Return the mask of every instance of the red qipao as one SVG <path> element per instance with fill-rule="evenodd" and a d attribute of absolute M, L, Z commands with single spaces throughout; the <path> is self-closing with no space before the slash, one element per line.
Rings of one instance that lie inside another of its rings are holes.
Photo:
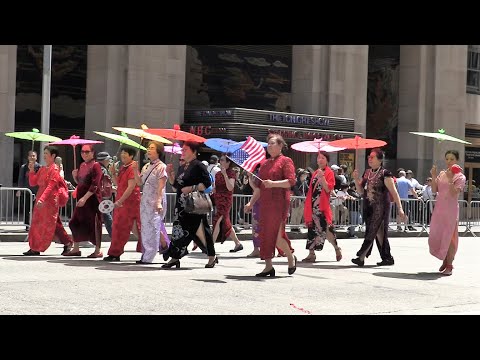
<path fill-rule="evenodd" d="M 140 203 L 141 198 L 139 185 L 136 185 L 128 198 L 123 201 L 123 206 L 115 208 L 113 217 L 111 245 L 108 251 L 108 255 L 118 257 L 124 253 L 124 248 L 130 237 L 130 233 L 135 221 L 139 238 L 137 245 L 137 252 L 141 252 L 141 236 Z M 128 180 L 135 179 L 134 171 L 130 164 L 121 168 L 117 178 L 117 183 L 118 185 L 116 199 L 120 199 L 128 188 Z"/>
<path fill-rule="evenodd" d="M 100 183 L 102 175 L 100 164 L 93 160 L 90 161 L 81 163 L 77 175 L 78 184 L 76 189 L 77 195 L 77 200 L 79 200 L 89 191 L 93 193 L 88 199 L 83 207 L 76 206 L 72 218 L 69 223 L 74 242 L 90 241 L 94 244 L 101 242 L 102 222 L 101 215 L 98 206 L 102 199 L 100 191 Z"/>
<path fill-rule="evenodd" d="M 218 171 L 215 176 L 215 191 L 213 195 L 215 203 L 216 211 L 212 221 L 214 230 L 219 217 L 223 216 L 219 233 L 219 237 L 221 242 L 225 241 L 226 238 L 228 238 L 232 230 L 232 226 L 230 218 L 230 211 L 232 206 L 233 198 L 233 190 L 229 191 L 226 185 L 225 178 L 221 171 Z M 236 179 L 235 173 L 232 169 L 227 169 L 226 171 L 228 179 Z M 218 240 L 215 238 L 214 242 Z"/>
<path fill-rule="evenodd" d="M 260 205 L 259 224 L 260 222 L 260 251 L 261 259 L 270 259 L 274 257 L 277 237 L 280 228 L 281 235 L 287 242 L 292 252 L 293 249 L 285 231 L 285 225 L 288 217 L 288 213 L 290 205 L 290 188 L 265 188 L 264 183 L 259 184 L 261 193 L 259 201 Z M 295 168 L 293 162 L 289 157 L 281 155 L 264 160 L 260 166 L 258 175 L 261 180 L 271 180 L 275 181 L 288 179 L 291 187 L 296 183 Z"/>
<path fill-rule="evenodd" d="M 43 204 L 41 207 L 35 206 L 33 213 L 30 230 L 28 236 L 30 249 L 34 251 L 43 252 L 47 250 L 56 235 L 62 243 L 66 245 L 72 242 L 62 225 L 59 217 L 58 194 L 61 178 L 58 167 L 53 163 L 49 166 L 40 168 L 37 173 L 29 172 L 29 182 L 30 186 L 39 186 L 36 197 L 35 205 L 40 200 Z"/>
<path fill-rule="evenodd" d="M 327 224 L 332 224 L 332 213 L 330 205 L 330 192 L 334 187 L 335 183 L 335 177 L 333 172 L 330 167 L 326 166 L 324 170 L 324 176 L 329 189 L 331 190 L 327 193 L 323 188 L 320 197 L 320 211 L 324 214 Z M 319 169 L 317 169 L 313 174 L 310 180 L 310 184 L 308 192 L 307 192 L 304 210 L 304 217 L 307 227 L 311 225 L 313 221 L 312 216 L 312 196 L 314 189 L 312 185 L 314 181 L 313 181 L 318 173 Z M 319 180 L 314 183 L 318 184 L 317 187 L 322 185 L 318 183 Z"/>

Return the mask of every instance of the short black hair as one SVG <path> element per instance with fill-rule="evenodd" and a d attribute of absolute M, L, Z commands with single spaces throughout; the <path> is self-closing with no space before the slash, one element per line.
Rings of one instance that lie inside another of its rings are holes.
<path fill-rule="evenodd" d="M 128 153 L 130 156 L 135 157 L 137 150 L 135 148 L 128 146 L 123 146 L 120 148 L 120 152 L 124 151 Z"/>
<path fill-rule="evenodd" d="M 48 145 L 44 147 L 44 152 L 45 150 L 49 151 L 50 155 L 55 155 L 55 157 L 57 157 L 59 153 L 59 151 L 57 147 L 50 145 Z"/>
<path fill-rule="evenodd" d="M 379 148 L 375 148 L 371 149 L 370 153 L 374 152 L 375 153 L 378 160 L 383 161 L 384 157 L 384 151 Z"/>
<path fill-rule="evenodd" d="M 201 149 L 202 143 L 195 142 L 191 141 L 186 141 L 182 144 L 188 146 L 192 151 L 198 155 L 198 154 L 200 147 Z"/>

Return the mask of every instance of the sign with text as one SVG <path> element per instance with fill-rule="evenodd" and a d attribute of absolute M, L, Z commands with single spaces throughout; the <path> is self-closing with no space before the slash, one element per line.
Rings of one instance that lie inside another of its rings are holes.
<path fill-rule="evenodd" d="M 466 147 L 465 150 L 465 162 L 480 163 L 480 148 Z"/>
<path fill-rule="evenodd" d="M 337 165 L 346 165 L 347 167 L 347 173 L 350 178 L 354 169 L 355 165 L 355 152 L 344 151 L 338 153 L 339 164 Z"/>

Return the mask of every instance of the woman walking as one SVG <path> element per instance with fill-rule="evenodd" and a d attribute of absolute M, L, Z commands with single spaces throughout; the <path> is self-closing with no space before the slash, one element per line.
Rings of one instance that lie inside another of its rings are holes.
<path fill-rule="evenodd" d="M 260 236 L 261 240 L 260 251 L 261 258 L 266 261 L 264 270 L 256 275 L 258 277 L 275 276 L 275 270 L 272 264 L 272 259 L 275 255 L 275 245 L 283 251 L 288 259 L 288 272 L 291 276 L 296 270 L 296 258 L 293 254 L 293 249 L 287 236 L 285 230 L 285 225 L 287 220 L 290 203 L 290 189 L 296 183 L 295 168 L 292 160 L 282 154 L 282 150 L 286 149 L 287 145 L 282 136 L 272 133 L 267 137 L 268 144 L 267 148 L 270 158 L 263 161 L 259 170 L 258 176 L 262 181 L 255 190 L 251 199 L 245 206 L 245 211 L 249 213 L 254 205 L 259 198 L 260 204 L 260 211 L 259 215 L 260 227 Z"/>
<path fill-rule="evenodd" d="M 152 262 L 158 252 L 162 254 L 167 251 L 170 244 L 170 240 L 165 227 L 164 220 L 167 205 L 165 188 L 167 179 L 166 166 L 160 159 L 164 151 L 164 145 L 156 141 L 152 141 L 148 144 L 147 151 L 147 156 L 150 162 L 144 166 L 140 176 L 135 170 L 135 178 L 137 185 L 143 185 L 140 207 L 141 224 L 142 254 L 142 258 L 135 263 L 140 264 L 148 264 Z"/>
<path fill-rule="evenodd" d="M 235 184 L 235 180 L 236 176 L 232 168 L 233 162 L 227 158 L 227 154 L 223 153 L 220 158 L 220 166 L 221 170 L 216 173 L 215 178 L 215 184 L 213 196 L 215 201 L 216 211 L 212 221 L 213 229 L 213 236 L 214 242 L 220 241 L 222 244 L 227 238 L 231 238 L 235 244 L 234 249 L 230 250 L 230 252 L 235 252 L 243 250 L 243 246 L 238 239 L 230 221 L 230 212 L 232 207 L 233 197 L 233 192 Z"/>
<path fill-rule="evenodd" d="M 304 217 L 308 230 L 308 237 L 306 247 L 309 251 L 309 255 L 301 261 L 306 262 L 315 262 L 316 259 L 315 250 L 322 251 L 326 238 L 334 246 L 336 254 L 336 260 L 340 261 L 342 257 L 341 249 L 338 245 L 332 222 L 332 213 L 330 205 L 330 194 L 335 185 L 335 176 L 328 164 L 330 159 L 329 154 L 323 151 L 318 153 L 317 160 L 318 168 L 312 175 L 310 185 L 306 196 L 304 212 Z"/>
<path fill-rule="evenodd" d="M 206 167 L 197 159 L 198 151 L 201 144 L 194 142 L 184 142 L 182 149 L 182 157 L 185 161 L 184 166 L 180 167 L 176 176 L 172 164 L 167 164 L 168 181 L 177 191 L 175 210 L 172 232 L 172 239 L 168 250 L 164 255 L 164 259 L 171 257 L 170 261 L 162 266 L 163 268 L 180 267 L 180 259 L 188 253 L 187 247 L 193 240 L 203 251 L 207 253 L 209 261 L 205 266 L 207 268 L 213 268 L 219 259 L 215 256 L 215 250 L 211 230 L 207 218 L 207 214 L 202 215 L 189 213 L 185 212 L 186 199 L 186 195 L 196 190 L 203 191 L 211 185 L 211 181 Z"/>
<path fill-rule="evenodd" d="M 442 170 L 437 177 L 437 170 L 435 165 L 431 168 L 432 182 L 432 193 L 438 192 L 430 224 L 430 232 L 428 241 L 429 245 L 430 254 L 443 261 L 443 263 L 439 270 L 444 275 L 451 275 L 453 270 L 453 261 L 458 248 L 458 232 L 459 212 L 458 195 L 464 190 L 466 179 L 459 166 L 456 164 L 459 158 L 459 153 L 455 150 L 450 150 L 445 153 L 446 170 Z"/>
<path fill-rule="evenodd" d="M 364 194 L 363 211 L 366 228 L 364 241 L 360 249 L 357 253 L 357 258 L 352 259 L 353 263 L 361 267 L 364 266 L 364 259 L 371 254 L 374 240 L 376 242 L 382 261 L 377 263 L 378 266 L 387 265 L 394 265 L 394 259 L 390 252 L 390 245 L 388 241 L 388 226 L 390 211 L 390 202 L 389 193 L 397 205 L 397 211 L 401 219 L 404 220 L 405 216 L 399 196 L 393 181 L 391 172 L 383 167 L 384 152 L 378 148 L 373 148 L 368 157 L 368 164 L 370 168 L 366 170 L 362 178 L 358 177 L 358 170 L 354 170 L 353 177 L 355 180 L 357 191 Z"/>

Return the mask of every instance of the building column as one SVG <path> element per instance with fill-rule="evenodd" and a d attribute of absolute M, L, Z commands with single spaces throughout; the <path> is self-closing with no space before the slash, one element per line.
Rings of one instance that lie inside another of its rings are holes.
<path fill-rule="evenodd" d="M 172 128 L 174 124 L 179 124 L 183 123 L 185 96 L 186 56 L 187 45 L 157 45 L 153 46 L 139 45 L 128 45 L 126 112 L 126 125 L 136 127 L 143 123 L 152 128 Z"/>
<path fill-rule="evenodd" d="M 4 186 L 12 186 L 13 170 L 13 155 L 14 139 L 3 135 L 5 132 L 13 132 L 15 127 L 15 107 L 16 85 L 17 51 L 17 45 L 0 45 L 0 133 L 3 133 L 0 137 L 0 162 L 3 168 L 8 170 L 0 172 L 0 183 Z"/>
<path fill-rule="evenodd" d="M 352 118 L 355 120 L 355 131 L 366 134 L 366 126 L 367 85 L 368 73 L 368 45 L 306 45 L 298 46 L 294 45 L 293 49 L 292 70 L 292 111 L 300 113 Z M 365 151 L 358 151 L 359 159 L 364 159 Z M 359 171 L 363 171 L 364 167 L 363 161 L 359 161 Z"/>
<path fill-rule="evenodd" d="M 115 132 L 111 126 L 118 126 L 140 128 L 140 124 L 146 124 L 149 128 L 172 127 L 183 122 L 185 90 L 186 45 L 158 45 L 154 46 L 138 45 L 93 45 L 88 48 L 87 83 L 85 137 L 97 137 L 92 131 Z M 119 145 L 107 140 L 105 149 L 111 153 L 116 153 Z"/>
<path fill-rule="evenodd" d="M 464 45 L 401 45 L 400 52 L 399 113 L 397 160 L 398 166 L 407 169 L 413 169 L 416 178 L 421 181 L 428 177 L 433 163 L 444 168 L 445 164 L 443 160 L 445 152 L 450 149 L 458 150 L 460 154 L 460 163 L 464 162 L 464 144 L 449 142 L 440 142 L 436 140 L 410 134 L 411 131 L 430 132 L 436 132 L 440 129 L 445 129 L 446 133 L 455 137 L 464 138 L 465 134 L 466 110 L 466 75 L 467 53 L 468 47 Z"/>

